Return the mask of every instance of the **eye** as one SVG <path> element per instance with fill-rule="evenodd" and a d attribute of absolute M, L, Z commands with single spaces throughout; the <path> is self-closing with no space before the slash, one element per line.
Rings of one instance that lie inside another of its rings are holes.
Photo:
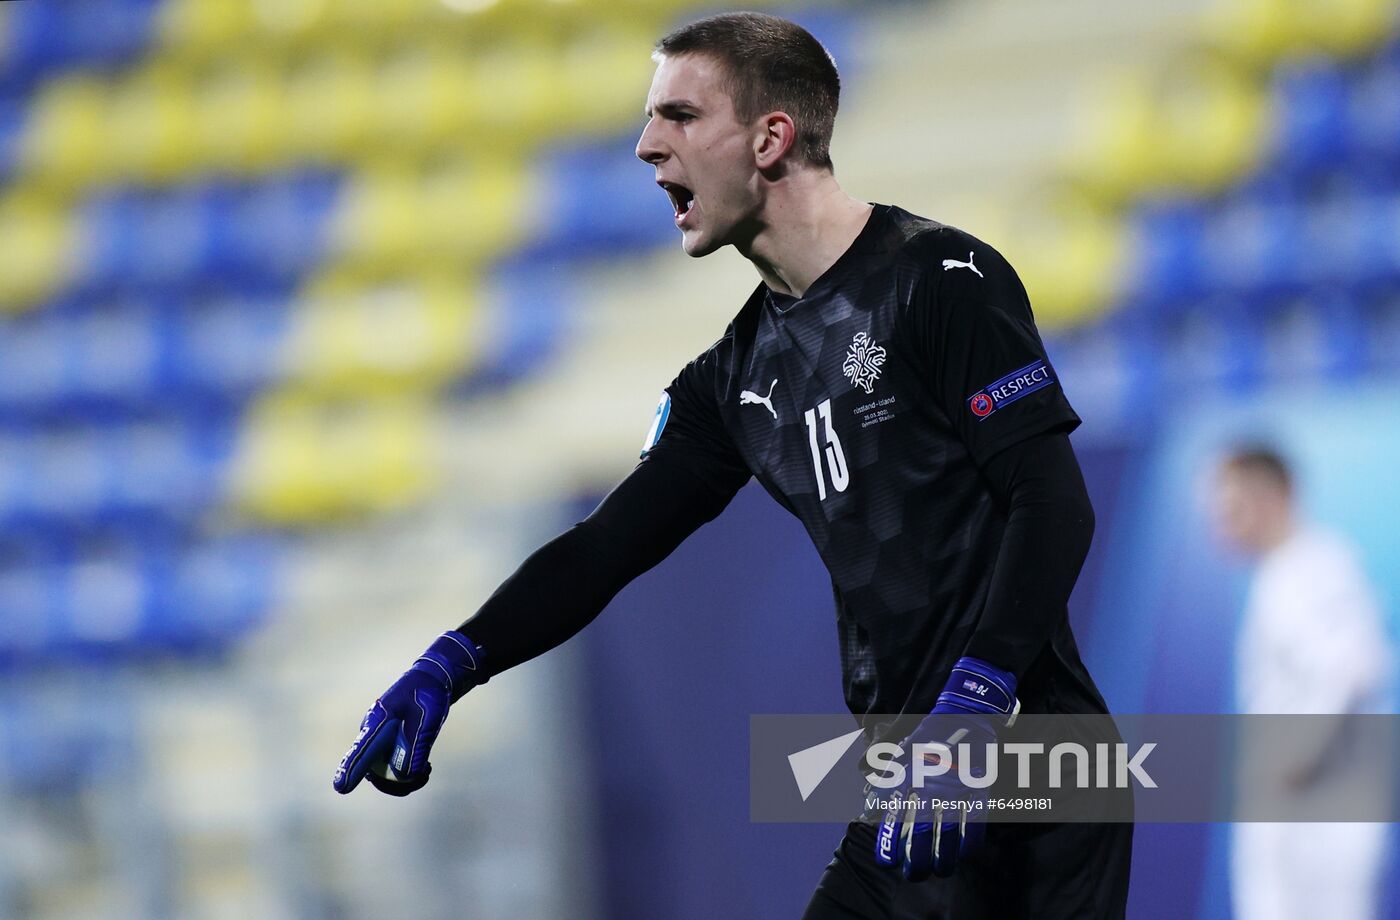
<path fill-rule="evenodd" d="M 685 112 L 674 113 L 671 119 L 679 123 L 687 123 L 693 121 L 696 117 L 694 114 Z"/>

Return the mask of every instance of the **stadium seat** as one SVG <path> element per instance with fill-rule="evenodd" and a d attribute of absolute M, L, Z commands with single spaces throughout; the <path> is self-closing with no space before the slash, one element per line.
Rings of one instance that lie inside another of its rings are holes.
<path fill-rule="evenodd" d="M 65 75 L 46 82 L 32 98 L 24 134 L 20 143 L 20 166 L 23 173 L 56 188 L 76 188 L 86 186 L 111 174 L 112 164 L 108 159 L 105 147 L 106 117 L 110 93 L 106 84 L 90 76 L 69 76 Z"/>
<path fill-rule="evenodd" d="M 287 296 L 224 293 L 207 295 L 177 311 L 171 320 L 170 333 L 173 339 L 170 373 L 178 394 L 196 405 L 208 402 L 237 405 L 287 375 L 282 349 L 288 323 Z"/>
<path fill-rule="evenodd" d="M 264 61 L 239 61 L 200 81 L 197 87 L 196 160 L 205 170 L 244 175 L 257 175 L 287 163 L 290 118 L 281 75 Z"/>
<path fill-rule="evenodd" d="M 32 306 L 61 288 L 73 273 L 73 228 L 66 215 L 49 201 L 38 195 L 12 195 L 0 200 L 0 238 L 5 242 L 0 248 L 0 313 L 21 310 Z"/>
<path fill-rule="evenodd" d="M 184 56 L 208 55 L 216 49 L 227 48 L 254 35 L 256 5 L 236 0 L 165 0 L 156 20 L 161 45 L 177 50 Z"/>
<path fill-rule="evenodd" d="M 1328 288 L 1320 288 L 1313 295 L 1294 300 L 1282 306 L 1260 324 L 1259 337 L 1263 373 L 1270 379 L 1284 384 L 1302 377 L 1320 379 L 1343 380 L 1354 376 L 1365 369 L 1366 355 L 1364 320 L 1356 300 Z"/>
<path fill-rule="evenodd" d="M 365 288 L 349 283 L 326 283 L 301 304 L 286 342 L 288 365 L 295 368 L 299 385 L 332 395 L 369 394 L 407 390 L 429 393 L 469 371 L 471 358 L 481 345 L 473 279 L 440 277 L 403 280 Z"/>
<path fill-rule="evenodd" d="M 17 318 L 6 319 L 0 339 L 0 366 L 6 370 L 0 376 L 0 416 L 11 418 L 34 411 L 37 407 L 53 405 L 61 400 L 64 394 L 67 369 L 62 325 L 46 314 L 40 313 Z"/>
<path fill-rule="evenodd" d="M 255 519 L 278 525 L 307 525 L 364 513 L 386 511 L 422 497 L 433 478 L 434 465 L 429 438 L 429 402 L 424 399 L 402 399 L 335 406 L 325 405 L 290 392 L 264 399 L 248 414 L 232 472 L 232 493 L 238 506 Z"/>
<path fill-rule="evenodd" d="M 1392 184 L 1397 184 L 1395 164 L 1400 163 L 1400 52 L 1377 55 L 1373 63 L 1351 82 L 1348 104 L 1348 134 L 1354 138 L 1359 165 L 1375 163 Z"/>
<path fill-rule="evenodd" d="M 1271 145 L 1275 168 L 1304 175 L 1339 166 L 1349 157 L 1353 143 L 1349 134 L 1347 77 L 1336 62 L 1325 58 L 1311 58 L 1283 65 L 1274 76 L 1274 131 Z"/>
<path fill-rule="evenodd" d="M 287 141 L 290 153 L 301 161 L 324 164 L 347 162 L 375 135 L 376 95 L 374 67 L 369 57 L 361 51 L 341 46 L 334 46 L 312 53 L 293 65 L 285 84 L 289 122 Z"/>

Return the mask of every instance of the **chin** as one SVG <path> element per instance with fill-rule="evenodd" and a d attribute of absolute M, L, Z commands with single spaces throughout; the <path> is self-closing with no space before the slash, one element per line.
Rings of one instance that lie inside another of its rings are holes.
<path fill-rule="evenodd" d="M 718 250 L 723 244 L 706 235 L 696 231 L 688 233 L 683 232 L 682 247 L 686 254 L 693 258 L 700 258 L 708 255 Z"/>

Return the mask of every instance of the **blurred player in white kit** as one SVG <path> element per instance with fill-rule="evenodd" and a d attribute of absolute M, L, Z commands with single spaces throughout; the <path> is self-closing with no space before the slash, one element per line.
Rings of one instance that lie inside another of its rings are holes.
<path fill-rule="evenodd" d="M 1316 527 L 1299 518 L 1290 468 L 1278 453 L 1265 445 L 1235 449 L 1221 463 L 1215 485 L 1215 510 L 1222 535 L 1235 547 L 1257 557 L 1236 652 L 1236 699 L 1242 714 L 1339 714 L 1393 711 L 1394 656 L 1376 595 L 1350 543 L 1342 536 Z M 1357 823 L 1237 823 L 1232 830 L 1230 869 L 1235 920 L 1286 920 L 1290 919 L 1369 920 L 1376 917 L 1389 843 L 1389 825 Z M 1339 738 L 1324 731 L 1301 733 L 1294 756 L 1285 763 L 1253 764 L 1246 779 L 1251 785 L 1275 784 L 1284 796 L 1309 797 L 1351 781 L 1345 757 L 1335 757 Z"/>

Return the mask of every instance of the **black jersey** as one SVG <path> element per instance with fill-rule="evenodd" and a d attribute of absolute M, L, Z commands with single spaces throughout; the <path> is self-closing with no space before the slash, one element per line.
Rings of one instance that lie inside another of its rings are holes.
<path fill-rule="evenodd" d="M 778 295 L 761 283 L 719 340 L 683 369 L 664 394 L 642 455 L 682 461 L 715 489 L 732 496 L 752 474 L 775 499 L 801 520 L 831 574 L 836 602 L 845 697 L 854 714 L 929 712 L 955 660 L 962 655 L 984 607 L 1005 521 L 978 470 L 991 456 L 1023 439 L 1079 425 L 1037 334 L 1026 292 L 1008 262 L 991 247 L 965 232 L 879 204 L 853 245 L 799 298 Z M 1021 683 L 1020 695 L 1026 711 L 1105 711 L 1079 658 L 1065 619 Z"/>

